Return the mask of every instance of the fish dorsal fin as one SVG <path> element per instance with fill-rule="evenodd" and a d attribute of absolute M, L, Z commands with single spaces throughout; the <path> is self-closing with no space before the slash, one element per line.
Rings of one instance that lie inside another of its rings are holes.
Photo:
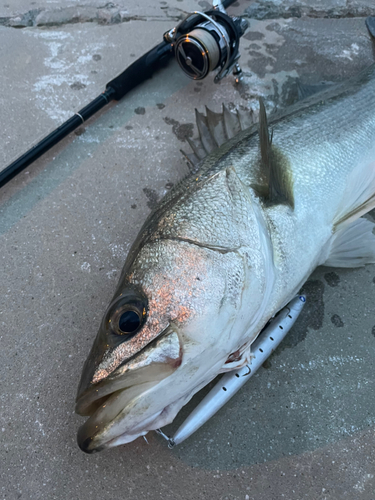
<path fill-rule="evenodd" d="M 282 152 L 272 145 L 272 134 L 269 133 L 266 110 L 262 99 L 259 97 L 259 123 L 258 128 L 259 132 L 261 165 L 268 180 L 268 191 L 266 194 L 263 188 L 260 193 L 270 202 L 286 202 L 294 209 L 293 182 L 292 175 L 288 166 L 288 162 Z M 253 189 L 257 190 L 256 185 Z"/>
<path fill-rule="evenodd" d="M 218 145 L 213 134 L 212 133 L 209 126 L 208 117 L 201 113 L 200 114 L 196 108 L 195 110 L 196 122 L 198 129 L 200 139 L 204 149 L 209 153 L 217 149 Z"/>
<path fill-rule="evenodd" d="M 186 153 L 182 151 L 183 154 L 189 162 L 193 171 L 196 171 L 199 164 L 204 158 L 238 134 L 239 132 L 248 128 L 254 124 L 253 110 L 239 111 L 233 113 L 223 104 L 222 113 L 217 113 L 212 111 L 206 107 L 206 115 L 196 110 L 196 121 L 199 137 L 194 139 L 187 138 L 187 141 L 194 153 Z"/>
<path fill-rule="evenodd" d="M 260 149 L 262 166 L 266 169 L 269 177 L 271 177 L 271 171 L 272 167 L 271 162 L 271 155 L 272 137 L 270 138 L 268 125 L 266 112 L 263 100 L 259 97 L 259 107 L 260 105 L 259 114 L 259 122 L 258 129 L 259 127 Z M 272 187 L 271 182 L 269 182 L 270 198 L 272 197 Z"/>

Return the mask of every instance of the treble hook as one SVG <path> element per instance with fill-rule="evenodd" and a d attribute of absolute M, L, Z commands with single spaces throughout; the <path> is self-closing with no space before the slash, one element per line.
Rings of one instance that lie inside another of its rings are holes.
<path fill-rule="evenodd" d="M 251 369 L 249 365 L 246 365 L 246 367 L 247 367 L 249 371 L 246 373 L 242 375 L 245 376 L 246 376 L 250 374 L 251 373 Z"/>

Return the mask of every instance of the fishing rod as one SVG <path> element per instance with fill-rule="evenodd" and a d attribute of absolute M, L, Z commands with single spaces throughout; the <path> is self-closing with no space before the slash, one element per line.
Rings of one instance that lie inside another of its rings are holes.
<path fill-rule="evenodd" d="M 162 42 L 157 45 L 133 63 L 119 75 L 108 83 L 104 92 L 75 114 L 38 143 L 0 172 L 0 188 L 24 169 L 113 100 L 119 101 L 130 91 L 147 79 L 151 78 L 155 71 L 167 64 L 175 56 L 180 67 L 188 77 L 197 80 L 203 80 L 211 71 L 218 70 L 214 80 L 216 84 L 232 71 L 238 83 L 242 77 L 242 72 L 238 62 L 240 56 L 239 49 L 240 38 L 244 33 L 248 26 L 246 19 L 228 15 L 225 9 L 237 0 L 214 0 L 212 9 L 205 12 L 196 11 L 190 14 L 177 26 L 164 34 Z"/>

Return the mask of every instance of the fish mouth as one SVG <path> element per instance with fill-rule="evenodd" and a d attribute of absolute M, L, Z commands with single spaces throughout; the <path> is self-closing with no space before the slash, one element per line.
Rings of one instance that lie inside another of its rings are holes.
<path fill-rule="evenodd" d="M 78 394 L 75 412 L 83 416 L 89 416 L 88 420 L 78 429 L 77 443 L 83 452 L 90 453 L 131 441 L 148 432 L 147 426 L 160 415 L 164 408 L 161 401 L 157 408 L 150 413 L 150 408 L 145 408 L 145 413 L 128 424 L 126 418 L 131 409 L 138 400 L 153 390 L 155 386 L 175 372 L 182 362 L 182 350 L 179 338 L 176 332 L 168 328 L 165 332 L 128 361 L 120 366 L 108 377 Z"/>

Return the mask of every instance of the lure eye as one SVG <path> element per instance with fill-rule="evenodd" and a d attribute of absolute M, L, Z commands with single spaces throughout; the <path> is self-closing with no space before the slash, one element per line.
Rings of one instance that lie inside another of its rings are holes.
<path fill-rule="evenodd" d="M 137 312 L 132 310 L 128 310 L 121 314 L 118 325 L 120 333 L 125 334 L 129 334 L 135 332 L 141 324 L 141 319 Z"/>

